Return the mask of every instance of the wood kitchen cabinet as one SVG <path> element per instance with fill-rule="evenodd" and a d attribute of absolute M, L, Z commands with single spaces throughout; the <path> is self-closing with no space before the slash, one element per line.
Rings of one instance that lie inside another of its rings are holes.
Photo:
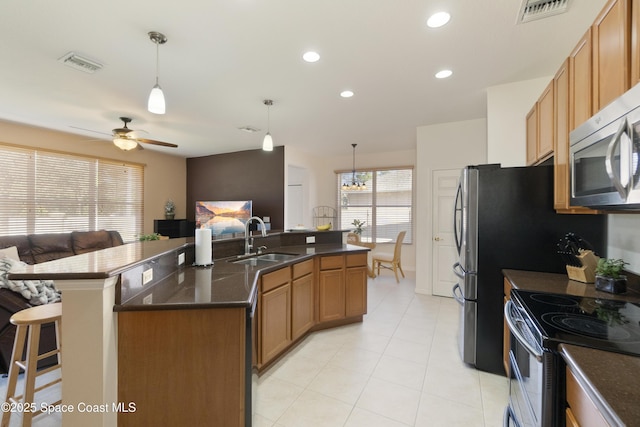
<path fill-rule="evenodd" d="M 632 0 L 631 13 L 632 13 L 631 22 L 631 67 L 630 86 L 632 87 L 639 83 L 640 83 L 640 0 Z"/>
<path fill-rule="evenodd" d="M 593 56 L 592 37 L 592 31 L 590 27 L 579 41 L 574 49 L 569 56 L 569 131 L 574 129 L 590 118 L 594 114 L 593 101 L 593 69 L 592 60 Z"/>
<path fill-rule="evenodd" d="M 264 365 L 269 362 L 289 346 L 292 340 L 291 335 L 291 271 L 289 266 L 273 272 L 263 275 L 261 279 L 258 306 L 259 317 L 258 322 L 259 333 L 258 338 L 259 357 L 258 366 Z"/>
<path fill-rule="evenodd" d="M 308 260 L 292 266 L 293 277 L 291 291 L 292 296 L 291 301 L 291 339 L 295 340 L 305 334 L 314 324 L 314 289 L 313 260 Z"/>
<path fill-rule="evenodd" d="M 345 299 L 345 317 L 357 316 L 366 314 L 367 308 L 367 253 L 346 255 Z"/>
<path fill-rule="evenodd" d="M 527 116 L 526 121 L 527 136 L 526 141 L 526 157 L 527 165 L 531 165 L 538 164 L 546 160 L 553 155 L 554 145 L 554 85 L 552 80 L 547 86 L 540 97 Z"/>
<path fill-rule="evenodd" d="M 604 418 L 594 402 L 589 396 L 569 367 L 566 367 L 566 398 L 568 407 L 566 409 L 566 425 L 578 427 L 609 427 L 610 425 Z"/>
<path fill-rule="evenodd" d="M 318 318 L 319 322 L 324 322 L 342 319 L 345 317 L 345 284 L 344 259 L 343 255 L 333 255 L 320 257 L 319 278 L 318 282 L 319 294 L 319 299 L 318 303 L 319 309 Z"/>
<path fill-rule="evenodd" d="M 630 88 L 631 42 L 631 0 L 609 0 L 592 25 L 593 48 L 593 88 L 594 112 L 599 111 Z"/>

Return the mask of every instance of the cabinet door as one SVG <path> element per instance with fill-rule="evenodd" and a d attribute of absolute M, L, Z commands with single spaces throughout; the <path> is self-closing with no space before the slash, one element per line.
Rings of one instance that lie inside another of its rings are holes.
<path fill-rule="evenodd" d="M 630 87 L 634 86 L 638 83 L 640 83 L 640 0 L 632 0 L 631 13 L 632 13 L 631 24 L 631 68 Z"/>
<path fill-rule="evenodd" d="M 355 267 L 346 269 L 345 311 L 346 317 L 358 316 L 366 314 L 367 300 L 367 267 Z"/>
<path fill-rule="evenodd" d="M 553 153 L 554 145 L 554 83 L 552 80 L 545 89 L 538 102 L 538 127 L 537 140 L 536 161 L 539 161 L 549 157 Z"/>
<path fill-rule="evenodd" d="M 600 110 L 629 89 L 630 63 L 630 0 L 610 0 L 605 6 L 593 24 L 593 87 L 595 111 Z"/>
<path fill-rule="evenodd" d="M 554 137 L 555 141 L 554 154 L 554 208 L 557 210 L 563 210 L 569 208 L 569 108 L 569 61 L 567 58 L 556 74 L 553 81 L 554 85 L 555 121 L 555 133 Z"/>
<path fill-rule="evenodd" d="M 592 32 L 590 28 L 580 40 L 569 56 L 569 74 L 570 78 L 569 85 L 569 127 L 570 131 L 576 128 L 590 118 L 593 114 L 593 88 L 592 43 Z"/>
<path fill-rule="evenodd" d="M 264 293 L 260 296 L 260 320 L 261 346 L 260 351 L 262 365 L 268 362 L 288 346 L 291 341 L 291 326 L 290 322 L 291 316 L 291 288 L 290 283 Z"/>
<path fill-rule="evenodd" d="M 294 340 L 301 336 L 313 326 L 314 322 L 314 305 L 313 282 L 313 274 L 308 274 L 292 281 L 291 326 L 292 330 L 291 337 Z"/>
<path fill-rule="evenodd" d="M 322 322 L 341 319 L 345 317 L 345 293 L 344 270 L 341 269 L 337 270 L 332 270 L 320 271 L 319 276 L 319 321 Z"/>
<path fill-rule="evenodd" d="M 526 117 L 526 165 L 533 165 L 537 158 L 537 108 L 535 104 Z"/>

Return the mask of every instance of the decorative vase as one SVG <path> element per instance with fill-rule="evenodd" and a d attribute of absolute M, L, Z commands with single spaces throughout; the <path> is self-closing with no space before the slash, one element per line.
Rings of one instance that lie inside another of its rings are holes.
<path fill-rule="evenodd" d="M 626 292 L 627 276 L 621 275 L 617 278 L 606 276 L 596 275 L 595 280 L 595 286 L 596 290 L 598 290 L 615 294 L 622 293 Z"/>
<path fill-rule="evenodd" d="M 175 215 L 175 213 L 174 212 L 168 213 L 170 212 L 166 212 L 165 215 L 165 219 L 169 220 L 173 220 Z"/>

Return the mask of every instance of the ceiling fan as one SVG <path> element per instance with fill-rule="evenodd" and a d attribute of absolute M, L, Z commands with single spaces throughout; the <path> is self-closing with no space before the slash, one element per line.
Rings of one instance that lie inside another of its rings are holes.
<path fill-rule="evenodd" d="M 113 142 L 117 147 L 125 151 L 128 151 L 138 147 L 138 143 L 142 143 L 156 145 L 173 148 L 177 148 L 178 145 L 170 143 L 149 139 L 141 138 L 137 137 L 136 131 L 127 127 L 127 124 L 133 120 L 127 117 L 120 117 L 124 124 L 121 128 L 112 129 Z"/>

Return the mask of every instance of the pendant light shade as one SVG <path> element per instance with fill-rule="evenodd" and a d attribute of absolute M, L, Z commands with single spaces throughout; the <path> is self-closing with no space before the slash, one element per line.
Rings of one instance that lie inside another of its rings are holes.
<path fill-rule="evenodd" d="M 148 34 L 152 42 L 156 44 L 156 83 L 153 87 L 149 96 L 148 103 L 148 111 L 155 114 L 165 114 L 166 108 L 165 100 L 163 92 L 159 84 L 159 45 L 167 42 L 167 38 L 162 33 L 156 32 L 149 32 Z"/>
<path fill-rule="evenodd" d="M 263 144 L 262 149 L 265 151 L 273 151 L 273 140 L 269 132 L 268 131 L 263 140 Z"/>
<path fill-rule="evenodd" d="M 270 108 L 273 104 L 273 100 L 267 99 L 262 102 L 267 106 L 268 112 L 268 130 L 263 140 L 263 145 L 262 147 L 263 151 L 273 151 L 273 139 L 270 133 Z"/>

